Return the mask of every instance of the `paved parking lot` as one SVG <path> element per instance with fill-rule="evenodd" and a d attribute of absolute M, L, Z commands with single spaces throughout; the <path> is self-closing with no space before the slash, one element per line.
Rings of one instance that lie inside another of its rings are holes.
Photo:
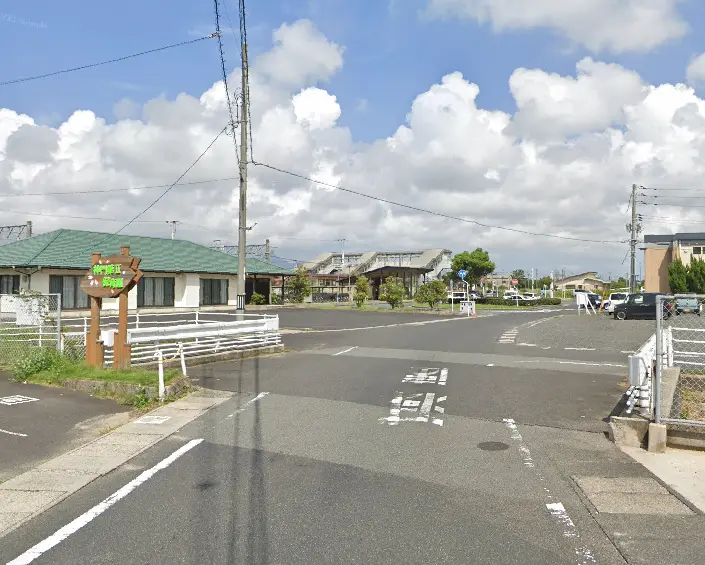
<path fill-rule="evenodd" d="M 100 431 L 123 422 L 126 418 L 125 408 L 110 400 L 98 399 L 85 394 L 65 389 L 10 382 L 7 373 L 0 372 L 0 470 L 0 482 L 26 471 L 40 463 L 96 437 Z"/>
<path fill-rule="evenodd" d="M 571 313 L 537 320 L 518 326 L 516 334 L 516 344 L 529 344 L 543 349 L 545 348 L 578 351 L 593 350 L 609 353 L 618 353 L 626 355 L 638 349 L 655 331 L 655 320 L 634 320 L 618 321 L 605 314 L 587 315 L 579 315 Z"/>

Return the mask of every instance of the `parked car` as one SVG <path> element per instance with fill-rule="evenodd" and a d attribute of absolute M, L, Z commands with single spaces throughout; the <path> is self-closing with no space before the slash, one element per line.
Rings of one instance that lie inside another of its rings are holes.
<path fill-rule="evenodd" d="M 623 303 L 627 300 L 628 293 L 611 293 L 608 298 L 603 305 L 603 309 L 609 314 L 613 314 L 616 306 Z"/>
<path fill-rule="evenodd" d="M 699 317 L 701 312 L 701 306 L 696 298 L 677 298 L 675 301 L 675 311 L 676 315 L 679 315 L 689 313 L 697 314 Z"/>
<path fill-rule="evenodd" d="M 523 295 L 524 298 L 528 300 L 537 300 L 541 297 L 537 294 L 532 292 L 525 292 Z"/>
<path fill-rule="evenodd" d="M 600 295 L 595 293 L 587 292 L 586 293 L 587 297 L 591 304 L 595 309 L 595 310 L 599 309 L 602 304 L 602 299 Z M 581 292 L 583 291 L 578 291 Z"/>
<path fill-rule="evenodd" d="M 627 299 L 624 303 L 616 305 L 614 309 L 614 318 L 619 320 L 634 319 L 656 319 L 656 297 L 664 293 L 637 293 L 628 295 Z M 672 314 L 672 305 L 669 301 L 664 303 L 664 317 L 669 318 Z"/>

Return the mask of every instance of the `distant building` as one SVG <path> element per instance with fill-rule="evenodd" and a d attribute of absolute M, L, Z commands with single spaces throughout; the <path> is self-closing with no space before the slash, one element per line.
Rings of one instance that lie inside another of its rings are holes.
<path fill-rule="evenodd" d="M 566 290 L 573 291 L 576 290 L 583 290 L 600 293 L 610 290 L 610 283 L 599 278 L 596 271 L 577 274 L 554 281 L 554 290 Z"/>
<path fill-rule="evenodd" d="M 379 299 L 379 288 L 387 277 L 397 277 L 402 280 L 407 290 L 407 298 L 412 298 L 420 286 L 425 282 L 442 278 L 442 273 L 450 267 L 452 252 L 447 249 L 435 249 L 412 251 L 378 251 L 342 253 L 325 253 L 305 263 L 304 266 L 314 280 L 312 291 L 313 295 L 326 293 L 333 293 L 353 295 L 355 282 L 358 276 L 363 275 L 369 279 L 372 291 L 372 299 Z"/>
<path fill-rule="evenodd" d="M 705 233 L 698 232 L 696 233 L 682 233 L 659 235 L 645 235 L 642 248 L 644 252 L 644 286 L 645 292 L 670 292 L 668 277 L 668 266 L 679 258 L 685 265 L 689 265 L 693 258 L 705 259 Z"/>

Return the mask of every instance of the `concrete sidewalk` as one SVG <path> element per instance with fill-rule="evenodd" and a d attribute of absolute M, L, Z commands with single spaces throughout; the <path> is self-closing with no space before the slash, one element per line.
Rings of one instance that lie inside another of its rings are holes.
<path fill-rule="evenodd" d="M 105 475 L 176 431 L 208 410 L 232 397 L 234 393 L 206 390 L 199 390 L 191 395 L 159 408 L 83 446 L 63 454 L 31 470 L 0 484 L 0 538 L 30 519 L 38 515 L 101 476 Z"/>
<path fill-rule="evenodd" d="M 705 452 L 668 448 L 665 454 L 650 453 L 640 448 L 634 447 L 621 447 L 620 449 L 642 465 L 665 484 L 705 515 Z"/>

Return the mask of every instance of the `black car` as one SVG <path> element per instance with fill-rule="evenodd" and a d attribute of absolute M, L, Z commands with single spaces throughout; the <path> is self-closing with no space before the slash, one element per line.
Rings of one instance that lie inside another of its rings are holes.
<path fill-rule="evenodd" d="M 629 295 L 624 303 L 616 305 L 614 309 L 614 318 L 622 320 L 631 319 L 656 319 L 656 297 L 664 293 L 637 293 Z M 672 314 L 672 306 L 670 302 L 661 302 L 664 306 L 664 317 L 669 318 Z"/>

